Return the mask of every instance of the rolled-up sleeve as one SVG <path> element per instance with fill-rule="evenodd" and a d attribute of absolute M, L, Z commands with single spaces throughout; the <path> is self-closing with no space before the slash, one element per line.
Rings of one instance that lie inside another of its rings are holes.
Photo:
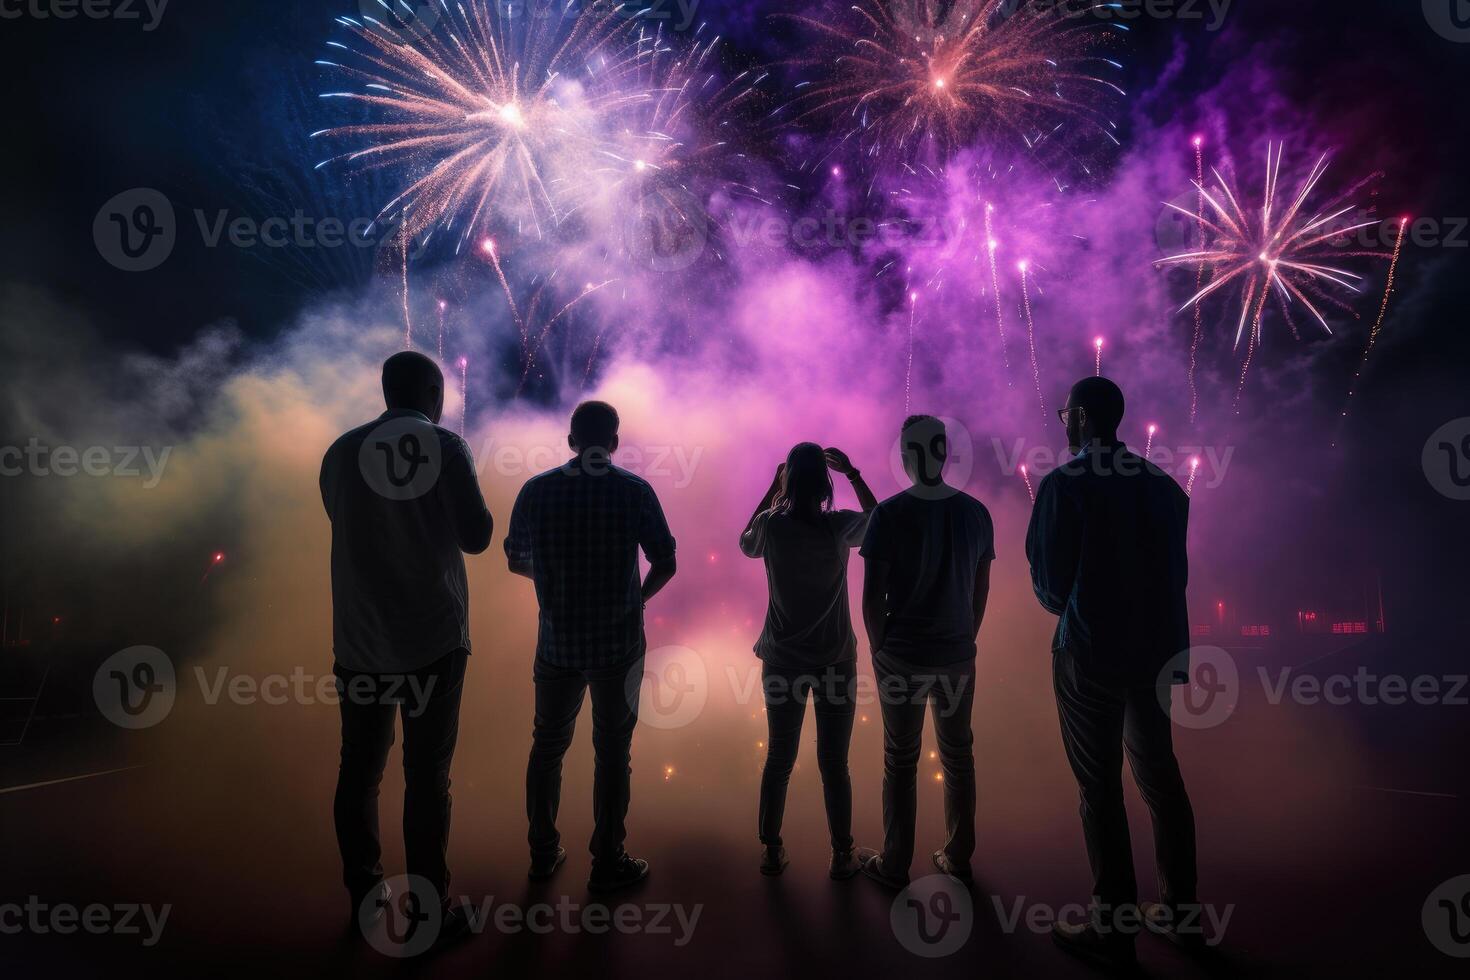
<path fill-rule="evenodd" d="M 675 556 L 676 543 L 668 525 L 660 503 L 651 487 L 645 486 L 641 501 L 639 519 L 639 545 L 646 559 L 651 562 L 664 561 Z"/>
<path fill-rule="evenodd" d="M 1080 542 L 1080 515 L 1076 501 L 1071 498 L 1058 474 L 1052 473 L 1041 482 L 1027 535 L 1026 547 L 1035 595 L 1042 606 L 1053 614 L 1062 615 L 1075 584 Z"/>
<path fill-rule="evenodd" d="M 521 489 L 513 506 L 504 546 L 508 563 L 512 571 L 529 570 L 532 566 L 533 558 L 532 539 L 528 512 L 530 505 L 528 492 L 529 484 Z"/>
<path fill-rule="evenodd" d="M 763 557 L 765 553 L 766 539 L 771 510 L 767 509 L 756 515 L 748 528 L 743 531 L 740 538 L 740 550 L 747 557 L 754 559 Z"/>

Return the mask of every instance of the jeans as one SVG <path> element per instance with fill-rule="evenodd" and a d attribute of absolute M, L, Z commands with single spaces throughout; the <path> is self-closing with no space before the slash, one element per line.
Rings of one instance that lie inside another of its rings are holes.
<path fill-rule="evenodd" d="M 793 670 L 764 665 L 762 677 L 769 736 L 766 760 L 761 779 L 758 825 L 761 844 L 778 847 L 782 844 L 781 831 L 789 779 L 797 757 L 807 701 L 814 702 L 818 766 L 821 777 L 832 850 L 845 852 L 853 847 L 851 828 L 852 798 L 848 764 L 848 753 L 856 709 L 856 665 L 854 661 L 811 670 Z"/>
<path fill-rule="evenodd" d="M 975 663 L 973 659 L 938 667 L 919 667 L 879 652 L 873 659 L 884 725 L 884 763 L 883 798 L 884 844 L 881 867 L 884 872 L 905 879 L 914 853 L 917 800 L 917 774 L 926 704 L 933 704 L 933 720 L 942 770 L 946 838 L 943 851 L 955 864 L 967 867 L 975 849 L 976 792 L 971 721 L 975 683 Z"/>
<path fill-rule="evenodd" d="M 334 666 L 340 705 L 342 747 L 334 804 L 334 822 L 344 869 L 344 883 L 356 902 L 383 879 L 378 812 L 379 787 L 394 740 L 395 715 L 402 714 L 405 787 L 403 819 L 407 873 L 424 877 L 445 899 L 450 879 L 446 858 L 451 809 L 450 768 L 457 740 L 460 705 L 468 652 L 460 649 L 419 670 L 404 674 L 365 674 Z"/>
<path fill-rule="evenodd" d="M 631 662 L 611 668 L 582 669 L 557 667 L 537 659 L 534 669 L 535 698 L 533 740 L 527 771 L 528 839 L 533 860 L 548 858 L 556 853 L 561 839 L 556 827 L 561 788 L 562 760 L 570 745 L 585 693 L 590 690 L 595 764 L 593 791 L 594 829 L 590 845 L 594 867 L 616 861 L 623 853 L 626 816 L 630 802 L 631 744 L 637 716 L 644 660 L 640 657 Z"/>
<path fill-rule="evenodd" d="M 1101 684 L 1084 676 L 1071 656 L 1061 651 L 1054 655 L 1054 684 L 1065 751 L 1080 789 L 1080 811 L 1093 879 L 1093 896 L 1098 905 L 1114 909 L 1137 903 L 1137 891 L 1123 791 L 1121 770 L 1125 752 L 1152 820 L 1161 900 L 1166 905 L 1195 903 L 1197 881 L 1194 815 L 1172 746 L 1171 722 L 1155 687 L 1120 687 Z"/>

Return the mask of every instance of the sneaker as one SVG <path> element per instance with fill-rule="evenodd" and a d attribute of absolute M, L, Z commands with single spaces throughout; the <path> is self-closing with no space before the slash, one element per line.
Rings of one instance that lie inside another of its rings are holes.
<path fill-rule="evenodd" d="M 1177 947 L 1188 952 L 1201 952 L 1210 945 L 1205 936 L 1200 916 L 1200 906 L 1193 904 L 1185 906 L 1189 911 L 1181 915 L 1180 906 L 1161 903 L 1144 902 L 1141 907 L 1147 931 L 1153 932 L 1163 937 Z"/>
<path fill-rule="evenodd" d="M 469 936 L 473 929 L 473 924 L 470 915 L 470 907 L 463 902 L 456 904 L 447 904 L 442 911 L 439 931 L 428 952 L 434 953 L 453 945 Z"/>
<path fill-rule="evenodd" d="M 349 921 L 349 928 L 362 934 L 376 925 L 382 918 L 392 899 L 392 890 L 386 881 L 379 881 L 374 887 L 365 892 L 354 894 L 351 899 L 352 903 Z"/>
<path fill-rule="evenodd" d="M 550 879 L 565 862 L 567 855 L 565 848 L 559 846 L 554 853 L 549 855 L 533 855 L 528 875 L 531 881 L 544 881 Z"/>
<path fill-rule="evenodd" d="M 646 860 L 633 858 L 625 853 L 612 861 L 601 863 L 595 862 L 588 883 L 589 890 L 598 893 L 610 892 L 631 886 L 645 879 L 649 873 L 649 866 Z"/>
<path fill-rule="evenodd" d="M 1089 924 L 1081 925 L 1058 922 L 1052 926 L 1052 937 L 1055 944 L 1065 952 L 1107 972 L 1124 974 L 1133 972 L 1138 967 L 1132 936 L 1112 939 L 1103 936 Z"/>
<path fill-rule="evenodd" d="M 768 876 L 778 876 L 785 870 L 789 863 L 786 851 L 783 846 L 764 846 L 760 870 L 761 874 Z"/>
<path fill-rule="evenodd" d="M 890 874 L 883 869 L 882 862 L 882 855 L 872 848 L 858 848 L 856 854 L 856 860 L 862 873 L 885 887 L 896 890 L 900 890 L 907 886 L 909 882 L 908 875 L 899 876 Z"/>
<path fill-rule="evenodd" d="M 932 856 L 932 862 L 934 866 L 940 873 L 948 875 L 966 884 L 973 883 L 973 871 L 968 863 L 962 864 L 955 862 L 944 853 L 942 849 L 934 852 Z"/>
<path fill-rule="evenodd" d="M 844 880 L 852 878 L 859 871 L 859 864 L 853 849 L 849 848 L 844 850 L 834 850 L 829 867 L 829 877 L 835 880 Z"/>

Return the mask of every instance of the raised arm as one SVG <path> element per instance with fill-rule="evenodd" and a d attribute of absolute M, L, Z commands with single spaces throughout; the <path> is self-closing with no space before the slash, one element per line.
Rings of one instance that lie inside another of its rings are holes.
<path fill-rule="evenodd" d="M 858 469 L 854 467 L 847 455 L 836 447 L 829 447 L 823 451 L 830 469 L 846 476 L 859 502 L 861 510 L 865 513 L 871 513 L 876 507 L 878 502 L 876 497 L 867 485 Z"/>
<path fill-rule="evenodd" d="M 784 467 L 784 463 L 778 466 L 771 484 L 744 528 L 740 538 L 740 549 L 747 557 L 758 558 L 764 554 L 764 528 L 758 519 L 772 507 L 774 500 L 780 489 Z"/>

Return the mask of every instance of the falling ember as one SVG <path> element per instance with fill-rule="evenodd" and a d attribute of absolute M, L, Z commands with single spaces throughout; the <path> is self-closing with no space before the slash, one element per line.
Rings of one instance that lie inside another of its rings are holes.
<path fill-rule="evenodd" d="M 1187 496 L 1192 496 L 1198 469 L 1200 464 L 1200 459 L 1197 457 L 1192 457 L 1190 463 L 1190 474 L 1185 491 Z"/>
<path fill-rule="evenodd" d="M 907 361 L 905 379 L 905 415 L 910 411 L 911 395 L 911 380 L 913 361 L 913 350 L 914 332 L 918 293 L 914 291 L 909 293 L 910 311 L 908 330 Z"/>
<path fill-rule="evenodd" d="M 1020 466 L 1019 471 L 1023 479 L 1032 503 L 1035 504 L 1035 495 L 1032 483 L 1029 477 L 1028 468 L 1024 464 Z"/>
<path fill-rule="evenodd" d="M 226 557 L 225 553 L 221 551 L 213 553 L 200 582 L 206 581 L 209 576 L 210 572 L 223 563 Z"/>
<path fill-rule="evenodd" d="M 675 773 L 675 768 L 671 765 L 666 765 L 664 768 L 664 778 L 666 782 L 671 781 Z"/>
<path fill-rule="evenodd" d="M 1027 327 L 1028 341 L 1033 378 L 1042 416 L 1046 418 L 1046 411 L 1040 378 L 1036 351 L 1034 322 L 1029 295 L 1028 281 L 1029 261 L 1023 260 L 1017 264 L 1021 275 L 1021 285 L 1024 311 Z"/>
<path fill-rule="evenodd" d="M 997 329 L 1001 344 L 1004 365 L 1008 387 L 1012 386 L 1007 342 L 1005 333 L 998 275 L 996 265 L 996 254 L 999 244 L 993 233 L 993 204 L 987 203 L 985 207 L 985 231 L 987 242 L 987 251 Z"/>
<path fill-rule="evenodd" d="M 1104 345 L 1104 339 L 1101 337 L 1097 337 L 1094 342 L 1095 352 L 1095 377 L 1101 377 L 1101 369 L 1102 353 Z"/>
<path fill-rule="evenodd" d="M 1405 234 L 1412 218 L 1406 216 L 1401 218 L 1390 262 L 1385 288 L 1377 318 L 1371 330 L 1357 369 L 1354 374 L 1348 393 L 1349 400 L 1355 396 L 1358 383 L 1360 381 L 1385 320 L 1391 297 L 1395 287 L 1397 267 L 1400 261 Z M 1350 409 L 1345 405 L 1341 415 L 1346 418 Z"/>
<path fill-rule="evenodd" d="M 1151 423 L 1147 428 L 1147 439 L 1143 457 L 1146 461 L 1150 455 L 1154 437 L 1157 430 L 1157 426 Z"/>
<path fill-rule="evenodd" d="M 444 300 L 439 300 L 437 304 L 438 320 L 437 355 L 438 359 L 442 362 L 443 356 L 443 347 L 445 316 L 447 305 Z"/>
<path fill-rule="evenodd" d="M 467 358 L 462 356 L 458 362 L 461 376 L 460 383 L 461 416 L 460 423 L 460 436 L 464 435 L 466 430 L 467 410 Z"/>

